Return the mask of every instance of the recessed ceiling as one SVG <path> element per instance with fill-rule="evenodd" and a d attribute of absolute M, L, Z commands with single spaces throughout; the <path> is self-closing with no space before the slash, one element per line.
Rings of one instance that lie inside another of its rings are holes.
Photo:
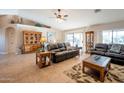
<path fill-rule="evenodd" d="M 58 9 L 24 9 L 22 10 L 18 10 L 18 14 L 23 17 L 34 20 L 35 21 L 39 22 L 43 24 L 45 24 L 57 29 L 62 30 L 67 30 L 75 28 L 79 28 L 84 26 L 88 26 L 90 25 L 106 23 L 111 22 L 117 21 L 124 20 L 124 9 L 103 9 L 99 12 L 95 13 L 94 10 L 95 9 L 62 9 L 62 12 L 65 14 L 69 15 L 66 19 L 68 20 L 61 23 L 58 23 L 55 18 L 51 18 L 51 17 L 55 17 L 54 12 L 58 11 L 56 10 Z"/>

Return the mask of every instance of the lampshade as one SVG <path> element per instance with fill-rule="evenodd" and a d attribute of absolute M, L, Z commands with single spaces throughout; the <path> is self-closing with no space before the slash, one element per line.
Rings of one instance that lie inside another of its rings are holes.
<path fill-rule="evenodd" d="M 41 37 L 40 42 L 43 43 L 41 42 L 46 42 L 46 38 L 45 37 Z"/>

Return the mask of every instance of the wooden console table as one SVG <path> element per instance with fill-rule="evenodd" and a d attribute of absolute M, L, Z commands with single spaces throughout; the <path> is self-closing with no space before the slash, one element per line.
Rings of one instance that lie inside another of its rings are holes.
<path fill-rule="evenodd" d="M 51 53 L 49 52 L 37 52 L 36 55 L 36 63 L 39 67 L 40 68 L 51 65 Z"/>

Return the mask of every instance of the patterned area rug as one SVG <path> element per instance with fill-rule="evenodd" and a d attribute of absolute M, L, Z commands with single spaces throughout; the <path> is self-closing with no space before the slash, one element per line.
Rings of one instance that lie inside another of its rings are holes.
<path fill-rule="evenodd" d="M 78 65 L 74 65 L 70 70 L 64 71 L 65 74 L 72 79 L 79 83 L 101 83 L 101 81 L 99 79 L 99 72 L 95 71 L 91 69 L 85 69 L 85 73 L 82 73 L 82 68 L 81 64 L 76 64 Z M 103 82 L 108 83 L 124 83 L 124 66 L 113 64 L 111 64 L 111 68 L 105 78 L 105 81 Z"/>

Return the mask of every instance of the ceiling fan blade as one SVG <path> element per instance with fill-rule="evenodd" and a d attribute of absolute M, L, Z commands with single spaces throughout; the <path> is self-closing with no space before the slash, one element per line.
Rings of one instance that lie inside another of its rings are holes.
<path fill-rule="evenodd" d="M 62 11 L 60 10 L 62 9 L 58 9 L 58 12 Z"/>
<path fill-rule="evenodd" d="M 64 15 L 64 17 L 68 17 L 68 15 Z"/>

